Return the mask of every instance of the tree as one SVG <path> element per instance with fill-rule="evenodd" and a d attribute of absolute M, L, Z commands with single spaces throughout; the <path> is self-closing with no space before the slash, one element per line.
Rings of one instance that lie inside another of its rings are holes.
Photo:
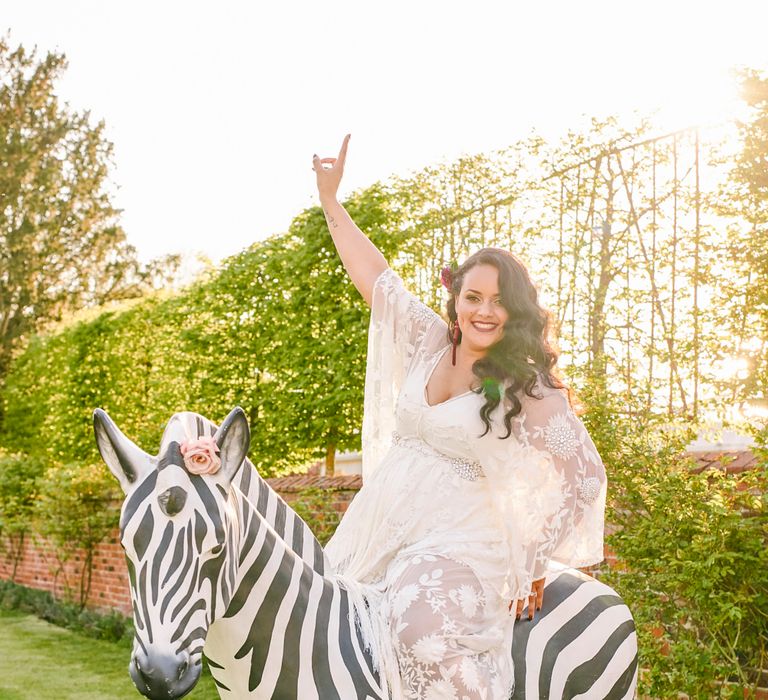
<path fill-rule="evenodd" d="M 745 315 L 757 313 L 759 320 L 753 337 L 762 339 L 759 347 L 754 347 L 751 359 L 752 370 L 747 389 L 754 395 L 761 394 L 764 398 L 768 389 L 768 358 L 765 338 L 768 328 L 768 75 L 752 70 L 746 70 L 741 74 L 742 96 L 751 110 L 749 121 L 738 124 L 741 136 L 742 148 L 732 173 L 733 180 L 741 190 L 744 207 L 740 213 L 748 223 L 750 228 L 746 244 L 746 255 L 740 258 L 747 261 L 751 275 L 747 289 L 753 308 L 746 310 Z"/>
<path fill-rule="evenodd" d="M 734 273 L 723 279 L 724 296 L 731 301 L 725 309 L 724 325 L 734 337 L 737 357 L 747 359 L 748 375 L 733 385 L 732 400 L 765 400 L 768 390 L 768 154 L 768 74 L 745 68 L 737 75 L 741 88 L 741 96 L 747 107 L 744 120 L 736 122 L 738 141 L 736 153 L 727 153 L 730 167 L 715 204 L 715 210 L 727 221 L 728 241 L 724 251 Z"/>
<path fill-rule="evenodd" d="M 113 145 L 104 138 L 104 122 L 92 126 L 89 112 L 77 113 L 66 104 L 61 104 L 55 92 L 55 83 L 67 66 L 64 54 L 49 53 L 42 59 L 20 46 L 11 51 L 8 36 L 0 39 L 0 379 L 5 375 L 15 342 L 50 321 L 60 319 L 66 312 L 116 299 L 137 296 L 171 274 L 179 259 L 171 255 L 164 265 L 155 261 L 144 267 L 136 260 L 135 249 L 128 245 L 110 198 L 108 177 Z"/>
<path fill-rule="evenodd" d="M 212 282 L 198 289 L 199 297 L 190 305 L 197 310 L 197 326 L 184 333 L 184 351 L 198 357 L 216 357 L 216 362 L 206 366 L 205 396 L 209 407 L 222 416 L 237 402 L 248 412 L 252 431 L 250 459 L 264 473 L 277 473 L 324 455 L 328 474 L 333 473 L 335 451 L 360 448 L 368 309 L 349 279 L 334 246 L 320 207 L 311 207 L 295 217 L 288 232 L 270 237 L 228 260 Z M 381 185 L 373 185 L 344 203 L 353 218 L 390 260 L 401 246 L 398 214 L 392 211 L 392 193 Z"/>

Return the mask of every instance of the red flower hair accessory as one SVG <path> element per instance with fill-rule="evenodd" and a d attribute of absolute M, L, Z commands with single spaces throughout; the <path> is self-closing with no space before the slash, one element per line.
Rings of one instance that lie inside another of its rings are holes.
<path fill-rule="evenodd" d="M 456 267 L 455 263 L 451 265 L 447 265 L 442 269 L 441 274 L 441 281 L 443 285 L 448 291 L 452 291 L 453 275 Z"/>

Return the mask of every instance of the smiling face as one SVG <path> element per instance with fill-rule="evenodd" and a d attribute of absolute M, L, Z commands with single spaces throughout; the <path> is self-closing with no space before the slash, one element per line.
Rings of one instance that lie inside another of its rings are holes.
<path fill-rule="evenodd" d="M 481 263 L 473 266 L 464 274 L 461 291 L 456 299 L 455 307 L 462 336 L 461 342 L 470 351 L 483 352 L 500 340 L 504 331 L 504 325 L 508 318 L 508 313 L 501 301 L 497 268 L 493 265 Z"/>

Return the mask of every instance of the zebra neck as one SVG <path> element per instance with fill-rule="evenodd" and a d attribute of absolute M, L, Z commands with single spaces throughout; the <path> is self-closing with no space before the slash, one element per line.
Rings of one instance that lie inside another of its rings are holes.
<path fill-rule="evenodd" d="M 254 504 L 240 490 L 235 490 L 235 501 L 238 515 L 239 527 L 236 538 L 238 547 L 231 549 L 235 564 L 235 573 L 233 594 L 224 616 L 230 618 L 246 607 L 255 612 L 264 608 L 278 608 L 291 587 L 292 581 L 306 578 L 310 585 L 316 577 L 320 585 L 328 581 L 323 576 L 313 571 L 265 519 Z"/>
<path fill-rule="evenodd" d="M 238 550 L 232 552 L 238 561 L 235 589 L 224 615 L 210 627 L 205 649 L 216 682 L 230 689 L 231 695 L 222 693 L 222 697 L 286 698 L 383 698 L 369 653 L 364 649 L 355 626 L 355 616 L 351 614 L 349 593 L 333 579 L 319 574 L 286 543 L 241 492 L 237 496 L 240 525 Z"/>
<path fill-rule="evenodd" d="M 323 574 L 329 570 L 329 565 L 322 547 L 311 530 L 306 524 L 266 482 L 259 474 L 250 461 L 246 459 L 240 472 L 240 477 L 237 485 L 243 494 L 263 517 L 269 522 L 281 539 L 317 572 Z"/>

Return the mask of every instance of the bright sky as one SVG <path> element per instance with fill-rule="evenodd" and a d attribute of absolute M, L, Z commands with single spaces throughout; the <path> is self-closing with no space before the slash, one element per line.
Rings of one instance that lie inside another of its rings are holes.
<path fill-rule="evenodd" d="M 341 196 L 377 181 L 466 153 L 500 148 L 526 136 L 532 127 L 550 138 L 583 123 L 583 116 L 660 109 L 665 130 L 722 120 L 733 110 L 734 95 L 727 69 L 735 64 L 768 69 L 765 29 L 768 25 L 768 3 L 764 0 L 720 2 L 652 0 L 644 2 L 435 0 L 248 2 L 53 0 L 2 0 L 0 27 L 11 30 L 11 43 L 63 51 L 71 64 L 59 91 L 72 106 L 105 121 L 115 148 L 116 204 L 123 209 L 122 224 L 144 260 L 167 252 L 202 253 L 217 261 L 270 234 L 285 230 L 296 213 L 316 202 L 311 155 L 335 156 L 344 133 L 352 133 Z"/>

